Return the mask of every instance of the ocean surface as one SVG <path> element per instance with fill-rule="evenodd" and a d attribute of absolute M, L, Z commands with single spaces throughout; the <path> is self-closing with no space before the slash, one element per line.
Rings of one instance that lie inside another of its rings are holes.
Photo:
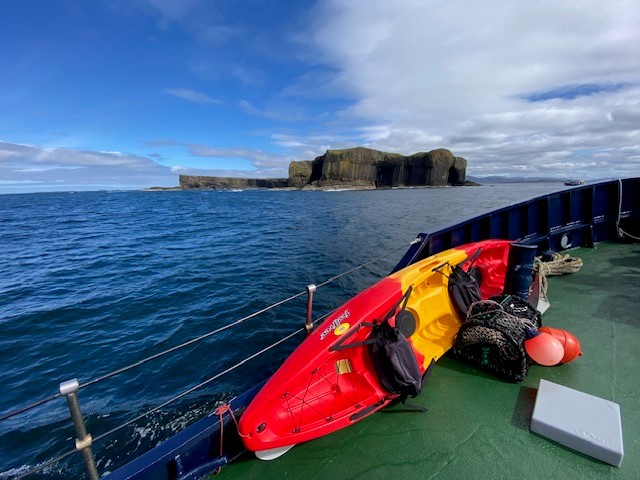
<path fill-rule="evenodd" d="M 563 188 L 561 184 L 539 183 L 467 187 L 328 192 L 260 191 L 79 192 L 0 195 L 0 414 L 57 393 L 60 382 L 77 378 L 81 384 L 195 338 L 305 290 L 309 283 L 319 284 L 341 273 L 393 252 L 383 259 L 318 289 L 315 295 L 314 319 L 328 312 L 390 272 L 415 236 L 492 209 Z M 95 438 L 208 379 L 302 327 L 306 310 L 305 295 L 255 318 L 114 377 L 81 388 L 78 394 L 88 430 Z M 100 474 L 114 470 L 214 409 L 218 402 L 228 399 L 267 377 L 303 337 L 299 335 L 164 408 L 94 443 L 94 452 Z M 11 478 L 73 449 L 75 437 L 64 397 L 0 422 L 0 479 Z M 29 478 L 85 478 L 81 455 L 75 454 Z"/>

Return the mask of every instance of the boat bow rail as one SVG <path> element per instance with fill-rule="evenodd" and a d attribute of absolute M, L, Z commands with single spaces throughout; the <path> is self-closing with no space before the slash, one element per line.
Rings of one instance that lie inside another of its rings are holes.
<path fill-rule="evenodd" d="M 180 344 L 88 381 L 80 382 L 75 378 L 61 383 L 59 391 L 49 396 L 0 414 L 0 423 L 65 397 L 76 434 L 75 448 L 30 469 L 15 469 L 19 472 L 14 478 L 24 478 L 56 464 L 77 452 L 82 452 L 89 477 L 93 480 L 100 478 L 93 455 L 93 445 L 123 429 L 198 390 L 305 331 L 309 333 L 315 324 L 323 320 L 331 311 L 313 321 L 312 314 L 313 294 L 319 289 L 384 259 L 416 243 L 419 239 L 414 239 L 411 243 L 402 245 L 374 259 L 332 277 L 316 285 L 308 285 L 306 289 L 228 324 Z M 174 352 L 214 336 L 305 295 L 307 296 L 307 312 L 305 324 L 291 333 L 224 370 L 191 387 L 159 405 L 125 422 L 110 430 L 95 436 L 87 431 L 78 398 L 78 391 L 113 378 Z M 107 476 L 110 480 L 139 478 L 160 479 L 164 478 L 181 479 L 192 479 L 211 472 L 228 461 L 226 455 L 216 455 L 213 446 L 222 442 L 217 437 L 220 427 L 227 420 L 212 413 L 164 442 L 153 450 Z M 259 385 L 230 400 L 229 405 L 231 411 L 240 414 L 259 389 Z"/>
<path fill-rule="evenodd" d="M 418 237 L 419 241 L 410 247 L 393 271 L 397 271 L 411 264 L 447 249 L 473 242 L 489 239 L 517 240 L 522 243 L 538 246 L 538 253 L 548 250 L 559 251 L 580 247 L 592 247 L 601 242 L 615 240 L 625 237 L 636 239 L 640 234 L 629 227 L 640 215 L 637 208 L 640 204 L 640 178 L 627 178 L 594 183 L 566 189 L 483 214 L 429 233 L 421 233 Z"/>

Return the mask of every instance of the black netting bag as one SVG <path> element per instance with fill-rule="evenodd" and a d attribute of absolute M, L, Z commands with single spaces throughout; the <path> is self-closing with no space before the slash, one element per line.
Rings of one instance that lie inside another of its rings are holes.
<path fill-rule="evenodd" d="M 518 296 L 509 294 L 503 294 L 492 297 L 490 299 L 500 304 L 504 311 L 512 315 L 521 319 L 528 320 L 533 323 L 536 327 L 540 327 L 542 324 L 541 317 L 542 317 L 541 313 L 532 306 L 529 303 Z"/>
<path fill-rule="evenodd" d="M 474 303 L 469 309 L 466 320 L 461 327 L 456 337 L 453 349 L 454 355 L 481 369 L 492 373 L 508 381 L 519 382 L 525 379 L 530 365 L 524 347 L 527 330 L 539 326 L 540 317 L 524 308 L 526 303 L 518 297 L 512 296 L 501 296 L 496 298 L 501 301 L 487 300 Z M 511 312 L 526 315 L 521 318 Z"/>

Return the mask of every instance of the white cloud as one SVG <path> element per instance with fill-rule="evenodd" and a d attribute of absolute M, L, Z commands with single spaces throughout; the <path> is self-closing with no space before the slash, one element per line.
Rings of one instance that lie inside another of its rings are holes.
<path fill-rule="evenodd" d="M 360 97 L 354 112 L 389 112 L 393 115 L 405 109 L 413 115 L 419 112 L 429 118 L 434 110 L 439 117 L 444 112 L 478 113 L 489 107 L 511 105 L 510 97 L 532 90 L 547 89 L 574 82 L 599 82 L 614 77 L 621 80 L 637 80 L 637 54 L 640 49 L 637 8 L 633 2 L 602 3 L 592 1 L 516 3 L 507 0 L 493 1 L 490 5 L 461 2 L 410 1 L 391 3 L 384 1 L 356 1 L 349 2 L 328 1 L 320 8 L 314 41 L 326 62 L 340 70 L 339 76 Z"/>
<path fill-rule="evenodd" d="M 246 160 L 252 164 L 253 169 L 249 171 L 235 171 L 237 176 L 254 177 L 286 177 L 288 164 L 293 160 L 298 160 L 289 154 L 280 154 L 247 148 L 219 148 L 196 144 L 187 145 L 190 155 L 197 157 L 222 158 L 226 159 L 231 158 Z"/>
<path fill-rule="evenodd" d="M 234 37 L 237 37 L 244 33 L 242 29 L 238 27 L 227 25 L 215 24 L 205 26 L 199 34 L 199 38 L 204 42 L 208 44 L 219 44 L 228 41 Z"/>
<path fill-rule="evenodd" d="M 177 175 L 167 168 L 146 157 L 117 152 L 100 152 L 62 148 L 44 148 L 36 146 L 15 144 L 0 141 L 0 176 L 3 180 L 3 190 L 15 191 L 25 185 L 40 185 L 46 190 L 55 185 L 57 189 L 68 189 L 81 187 L 86 189 L 105 188 L 138 188 L 156 185 L 177 185 Z"/>
<path fill-rule="evenodd" d="M 579 175 L 587 178 L 636 173 L 640 170 L 640 70 L 636 61 L 640 56 L 640 33 L 638 11 L 633 1 L 603 3 L 592 0 L 517 2 L 496 0 L 487 5 L 463 2 L 360 0 L 349 1 L 330 0 L 319 2 L 310 15 L 311 23 L 305 34 L 296 34 L 296 40 L 310 48 L 304 57 L 311 70 L 292 79 L 275 97 L 253 102 L 242 100 L 237 104 L 245 113 L 278 122 L 309 122 L 304 131 L 292 126 L 286 130 L 270 127 L 269 139 L 286 154 L 275 154 L 249 149 L 222 149 L 189 144 L 190 155 L 217 158 L 241 158 L 254 164 L 254 171 L 235 171 L 241 176 L 284 176 L 290 160 L 312 159 L 330 148 L 362 146 L 406 154 L 443 147 L 469 159 L 469 173 L 477 175 L 499 173 L 566 176 Z M 338 100 L 342 102 L 338 110 L 323 115 L 310 113 L 309 102 Z M 213 26 L 213 37 L 238 34 L 234 29 Z M 561 91 L 578 92 L 583 85 L 585 94 L 561 95 Z"/>
<path fill-rule="evenodd" d="M 557 175 L 568 175 L 562 169 L 573 168 L 588 177 L 601 176 L 613 170 L 629 172 L 640 169 L 638 150 L 640 82 L 640 17 L 636 2 L 557 1 L 515 2 L 504 0 L 478 4 L 464 2 L 357 0 L 346 2 L 331 0 L 318 4 L 308 45 L 316 49 L 319 60 L 336 73 L 330 82 L 341 87 L 355 100 L 335 116 L 347 125 L 360 124 L 357 134 L 350 137 L 374 148 L 408 153 L 439 147 L 449 148 L 457 155 L 468 156 L 470 172 L 478 174 L 490 170 L 519 172 L 525 170 L 547 169 Z M 536 103 L 526 100 L 528 94 L 546 92 L 571 85 L 620 86 L 573 98 L 551 98 Z M 544 162 L 555 155 L 571 159 L 563 162 Z M 608 162 L 596 158 L 601 151 L 608 151 Z"/>
<path fill-rule="evenodd" d="M 292 33 L 294 21 L 284 15 L 283 25 L 264 24 L 261 19 L 233 17 L 238 10 L 202 0 L 144 0 L 134 3 L 116 0 L 108 4 L 124 15 L 141 12 L 161 22 L 161 28 L 175 27 L 188 39 L 183 58 L 185 74 L 177 85 L 204 85 L 202 91 L 186 88 L 165 88 L 163 93 L 201 105 L 218 105 L 239 110 L 229 115 L 230 142 L 239 144 L 250 135 L 254 144 L 261 134 L 266 141 L 262 149 L 220 147 L 204 145 L 219 132 L 198 134 L 176 128 L 176 139 L 146 144 L 168 154 L 131 155 L 125 152 L 54 148 L 0 142 L 0 178 L 13 183 L 83 181 L 94 185 L 111 178 L 126 184 L 175 184 L 179 172 L 247 176 L 285 177 L 290 160 L 312 159 L 330 148 L 362 146 L 406 154 L 443 147 L 469 160 L 468 174 L 477 175 L 498 173 L 596 177 L 640 173 L 640 11 L 635 0 L 608 2 L 581 0 L 518 2 L 499 0 L 484 2 L 420 0 L 320 0 L 308 15 L 308 24 Z M 246 170 L 200 168 L 209 157 L 215 165 L 221 159 L 239 159 Z M 185 150 L 173 167 L 164 166 L 179 147 Z M 236 128 L 235 119 L 241 113 L 254 117 Z M 238 88 L 224 89 L 217 87 L 231 78 Z M 223 108 L 201 109 L 201 114 L 221 114 Z M 93 133 L 75 145 L 90 146 Z M 127 139 L 128 144 L 146 139 Z M 216 92 L 216 99 L 205 92 Z"/>
<path fill-rule="evenodd" d="M 167 88 L 163 91 L 170 95 L 195 103 L 204 104 L 220 104 L 223 103 L 219 100 L 215 99 L 204 93 L 184 88 L 172 89 Z"/>
<path fill-rule="evenodd" d="M 188 15 L 201 3 L 200 0 L 142 0 L 142 3 L 147 5 L 163 17 L 174 21 L 178 21 L 184 19 Z"/>
<path fill-rule="evenodd" d="M 237 103 L 239 107 L 248 114 L 254 116 L 258 116 L 275 119 L 281 118 L 283 116 L 283 112 L 271 111 L 264 109 L 261 110 L 248 101 L 246 100 L 241 100 Z"/>

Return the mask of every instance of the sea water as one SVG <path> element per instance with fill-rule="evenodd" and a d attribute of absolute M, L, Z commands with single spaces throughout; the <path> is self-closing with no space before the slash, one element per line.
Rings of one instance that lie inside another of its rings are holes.
<path fill-rule="evenodd" d="M 314 302 L 314 319 L 326 313 L 390 272 L 415 236 L 489 210 L 563 188 L 557 183 L 529 183 L 447 188 L 427 188 L 340 192 L 262 191 L 79 192 L 0 195 L 0 413 L 57 393 L 60 382 L 77 378 L 81 384 L 195 338 L 305 290 L 306 284 L 317 284 L 384 255 L 390 255 L 318 289 Z M 81 389 L 78 396 L 88 427 L 94 438 L 233 366 L 302 326 L 306 311 L 306 294 L 292 301 L 224 331 L 119 375 Z M 218 404 L 269 376 L 303 337 L 299 335 L 177 401 L 94 444 L 94 451 L 100 474 L 115 469 L 211 411 Z M 9 478 L 73 449 L 75 437 L 64 398 L 60 398 L 0 423 L 0 479 Z M 77 453 L 32 478 L 82 478 L 85 469 Z"/>

